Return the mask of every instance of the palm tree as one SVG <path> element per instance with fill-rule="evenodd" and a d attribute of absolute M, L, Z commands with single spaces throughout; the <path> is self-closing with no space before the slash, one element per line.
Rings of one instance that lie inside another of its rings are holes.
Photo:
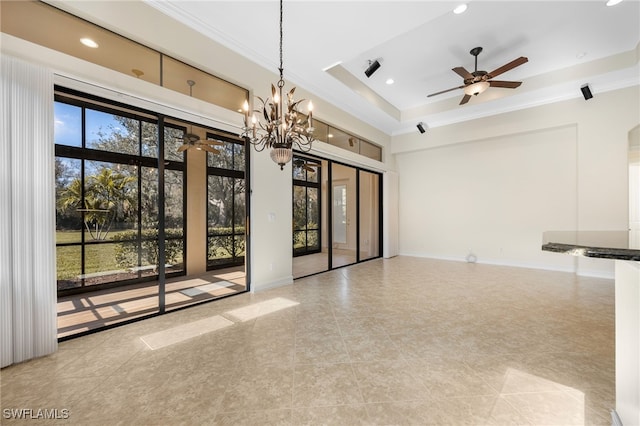
<path fill-rule="evenodd" d="M 97 240 L 105 240 L 115 219 L 120 218 L 125 219 L 135 208 L 135 195 L 130 185 L 137 178 L 116 172 L 105 167 L 95 174 L 90 176 L 86 179 L 87 185 L 83 200 L 82 195 L 82 184 L 79 178 L 74 179 L 69 185 L 61 191 L 58 201 L 59 209 L 64 210 L 74 206 L 82 213 L 85 227 L 92 239 Z"/>

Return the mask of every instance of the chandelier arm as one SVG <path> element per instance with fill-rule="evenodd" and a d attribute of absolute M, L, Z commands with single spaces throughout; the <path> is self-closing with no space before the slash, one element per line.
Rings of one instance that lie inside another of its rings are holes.
<path fill-rule="evenodd" d="M 267 145 L 264 141 L 262 137 L 261 139 L 254 140 L 256 141 L 250 139 L 250 143 L 253 145 L 256 152 L 262 152 L 266 147 L 267 149 Z"/>
<path fill-rule="evenodd" d="M 294 144 L 297 150 L 307 153 L 308 151 L 309 153 L 312 148 L 312 145 L 309 143 L 305 143 L 301 144 L 297 142 Z"/>

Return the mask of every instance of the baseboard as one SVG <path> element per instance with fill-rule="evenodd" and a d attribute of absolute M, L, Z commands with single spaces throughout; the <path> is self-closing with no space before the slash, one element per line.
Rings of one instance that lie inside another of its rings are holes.
<path fill-rule="evenodd" d="M 501 260 L 490 259 L 488 260 L 478 260 L 474 263 L 490 265 L 522 268 L 571 273 L 581 276 L 587 277 L 607 279 L 614 279 L 614 274 L 606 271 L 597 270 L 579 269 L 577 271 L 572 267 L 561 267 L 536 263 L 518 262 L 513 262 Z M 422 253 L 400 252 L 399 256 L 415 257 L 446 261 L 467 262 L 466 257 L 440 256 Z"/>
<path fill-rule="evenodd" d="M 623 424 L 615 409 L 614 409 L 612 410 L 611 411 L 611 425 L 614 426 L 623 426 Z"/>
<path fill-rule="evenodd" d="M 289 276 L 281 278 L 277 280 L 264 282 L 259 282 L 253 281 L 251 284 L 251 291 L 253 293 L 271 289 L 279 287 L 286 285 L 293 284 L 293 275 L 289 275 Z"/>

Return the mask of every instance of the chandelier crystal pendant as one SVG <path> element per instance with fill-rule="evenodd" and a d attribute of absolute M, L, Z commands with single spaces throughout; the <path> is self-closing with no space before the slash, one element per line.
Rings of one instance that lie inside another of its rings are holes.
<path fill-rule="evenodd" d="M 255 109 L 250 119 L 249 103 L 245 100 L 243 105 L 244 115 L 244 125 L 241 136 L 248 139 L 250 143 L 254 145 L 255 150 L 259 152 L 269 148 L 271 159 L 280 166 L 281 170 L 292 158 L 292 152 L 294 148 L 304 152 L 310 151 L 312 142 L 314 141 L 312 115 L 313 105 L 311 101 L 308 102 L 306 115 L 298 109 L 303 100 L 295 101 L 293 96 L 295 91 L 295 86 L 286 94 L 286 100 L 283 95 L 285 83 L 283 77 L 283 0 L 280 0 L 280 61 L 279 74 L 280 78 L 276 85 L 271 84 L 271 98 L 264 99 L 257 97 L 261 104 L 259 108 Z M 256 113 L 260 116 L 260 120 L 256 117 Z"/>

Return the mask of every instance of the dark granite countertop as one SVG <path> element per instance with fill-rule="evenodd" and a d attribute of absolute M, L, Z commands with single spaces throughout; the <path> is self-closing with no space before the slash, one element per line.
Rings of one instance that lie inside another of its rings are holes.
<path fill-rule="evenodd" d="M 542 250 L 587 257 L 636 261 L 640 261 L 640 230 L 634 231 L 548 231 L 543 233 L 543 241 Z"/>

